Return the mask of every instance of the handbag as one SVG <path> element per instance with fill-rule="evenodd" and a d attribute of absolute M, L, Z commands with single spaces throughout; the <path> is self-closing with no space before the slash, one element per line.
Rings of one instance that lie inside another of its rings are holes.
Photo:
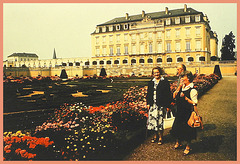
<path fill-rule="evenodd" d="M 194 110 L 191 114 L 191 115 L 187 123 L 188 123 L 189 126 L 193 128 L 199 128 L 203 129 L 202 117 L 198 115 L 197 114 Z"/>
<path fill-rule="evenodd" d="M 172 111 L 169 112 L 170 113 L 170 117 L 168 117 L 168 112 L 165 114 L 165 118 L 163 120 L 163 129 L 171 128 L 175 119 L 175 117 L 173 115 Z"/>

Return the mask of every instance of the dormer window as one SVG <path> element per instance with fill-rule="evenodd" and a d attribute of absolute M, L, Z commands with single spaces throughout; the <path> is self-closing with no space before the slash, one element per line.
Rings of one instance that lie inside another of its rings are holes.
<path fill-rule="evenodd" d="M 175 19 L 175 24 L 180 24 L 180 18 L 178 17 L 176 18 Z"/>
<path fill-rule="evenodd" d="M 113 26 L 109 26 L 109 31 L 113 31 Z"/>
<path fill-rule="evenodd" d="M 168 18 L 166 20 L 166 25 L 170 25 L 171 24 L 171 20 L 172 19 Z"/>
<path fill-rule="evenodd" d="M 124 30 L 127 30 L 129 26 L 127 25 L 129 24 L 124 24 Z"/>
<path fill-rule="evenodd" d="M 106 32 L 106 26 L 105 26 L 103 27 L 102 28 L 102 32 Z"/>
<path fill-rule="evenodd" d="M 100 30 L 98 26 L 96 29 L 96 33 L 99 33 Z"/>
<path fill-rule="evenodd" d="M 195 22 L 200 22 L 200 15 L 196 15 L 195 18 Z"/>
<path fill-rule="evenodd" d="M 116 30 L 120 30 L 120 25 L 116 25 Z"/>
<path fill-rule="evenodd" d="M 185 23 L 190 23 L 190 16 L 186 16 L 185 19 Z"/>

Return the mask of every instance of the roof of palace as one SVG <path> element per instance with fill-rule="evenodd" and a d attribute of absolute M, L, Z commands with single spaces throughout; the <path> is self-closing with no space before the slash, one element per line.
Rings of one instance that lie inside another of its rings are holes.
<path fill-rule="evenodd" d="M 165 13 L 165 11 L 149 13 L 145 13 L 145 16 L 149 17 L 147 18 L 155 19 L 171 17 L 179 16 L 190 15 L 198 14 L 202 14 L 202 12 L 196 11 L 197 10 L 191 8 L 187 8 L 187 13 L 186 11 L 185 13 L 183 8 L 181 9 L 168 10 L 168 14 Z M 108 25 L 121 23 L 130 22 L 140 21 L 144 19 L 146 17 L 142 17 L 142 14 L 137 14 L 139 15 L 133 15 L 131 16 L 129 15 L 127 20 L 126 17 L 121 17 L 115 18 L 102 24 L 100 24 L 97 26 Z"/>

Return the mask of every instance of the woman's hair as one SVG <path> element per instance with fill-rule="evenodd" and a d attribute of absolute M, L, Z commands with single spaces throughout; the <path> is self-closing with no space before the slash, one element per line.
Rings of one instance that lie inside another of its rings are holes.
<path fill-rule="evenodd" d="M 156 66 L 158 67 L 154 67 L 152 70 L 152 76 L 153 74 L 153 70 L 156 69 L 160 72 L 160 75 L 163 75 L 164 73 L 164 72 L 163 68 Z"/>
<path fill-rule="evenodd" d="M 185 71 L 184 74 L 185 77 L 186 75 L 189 80 L 189 82 L 192 82 L 194 78 L 194 77 L 191 71 Z"/>

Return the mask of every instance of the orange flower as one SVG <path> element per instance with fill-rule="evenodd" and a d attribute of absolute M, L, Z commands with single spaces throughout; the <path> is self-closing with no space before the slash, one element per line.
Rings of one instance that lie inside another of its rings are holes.
<path fill-rule="evenodd" d="M 21 149 L 19 148 L 15 150 L 15 153 L 18 154 L 20 153 Z"/>

